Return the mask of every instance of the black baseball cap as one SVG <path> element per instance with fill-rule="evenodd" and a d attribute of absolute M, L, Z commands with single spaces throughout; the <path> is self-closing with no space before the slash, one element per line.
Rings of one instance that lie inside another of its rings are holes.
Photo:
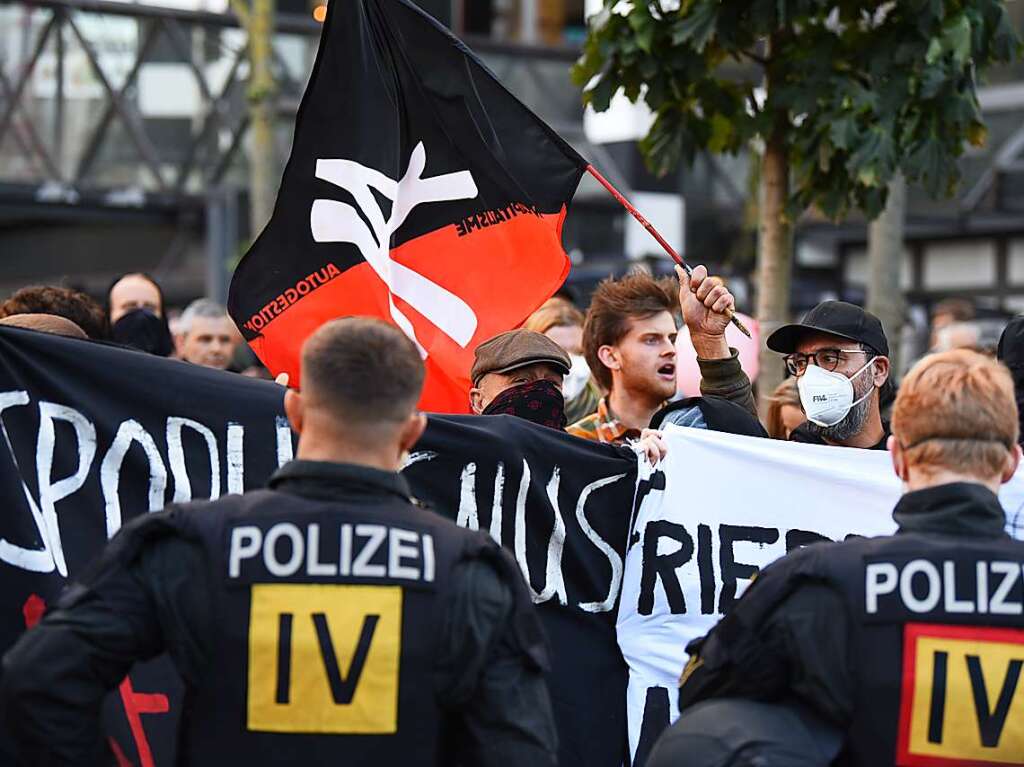
<path fill-rule="evenodd" d="M 808 312 L 802 322 L 786 325 L 779 328 L 768 337 L 766 343 L 769 349 L 786 354 L 794 352 L 800 339 L 809 332 L 822 332 L 867 345 L 880 355 L 889 356 L 888 343 L 880 320 L 874 315 L 858 306 L 843 301 L 823 301 Z"/>
<path fill-rule="evenodd" d="M 1011 320 L 1002 333 L 998 343 L 997 352 L 997 359 L 1012 369 L 1017 370 L 1024 370 L 1024 316 L 1018 316 Z"/>

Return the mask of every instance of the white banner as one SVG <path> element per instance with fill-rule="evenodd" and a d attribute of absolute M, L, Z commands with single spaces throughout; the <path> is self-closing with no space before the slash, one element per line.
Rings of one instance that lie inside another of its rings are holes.
<path fill-rule="evenodd" d="M 672 426 L 665 431 L 670 453 L 654 470 L 642 465 L 638 491 L 643 497 L 633 524 L 625 565 L 617 625 L 619 643 L 629 667 L 627 706 L 630 751 L 633 758 L 642 739 L 646 747 L 677 714 L 677 684 L 687 658 L 686 643 L 706 633 L 747 586 L 753 573 L 790 550 L 822 537 L 839 541 L 852 534 L 872 536 L 892 533 L 896 527 L 891 515 L 901 491 L 887 452 L 790 443 Z M 1024 539 L 1024 477 L 1020 472 L 1001 492 L 1011 534 Z"/>

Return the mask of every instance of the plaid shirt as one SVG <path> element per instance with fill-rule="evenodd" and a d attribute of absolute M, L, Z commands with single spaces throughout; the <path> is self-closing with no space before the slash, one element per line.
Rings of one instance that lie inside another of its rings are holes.
<path fill-rule="evenodd" d="M 612 413 L 608 404 L 607 397 L 602 397 L 599 402 L 597 411 L 567 427 L 566 431 L 570 434 L 581 438 L 608 444 L 624 444 L 628 441 L 640 439 L 640 431 L 625 427 Z"/>

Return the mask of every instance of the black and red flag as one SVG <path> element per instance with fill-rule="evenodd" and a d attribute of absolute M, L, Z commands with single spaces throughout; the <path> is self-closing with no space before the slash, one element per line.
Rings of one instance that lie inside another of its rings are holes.
<path fill-rule="evenodd" d="M 293 385 L 299 384 L 299 349 L 305 338 L 326 321 L 345 315 L 380 316 L 402 328 L 420 346 L 428 372 L 421 408 L 440 412 L 467 412 L 473 350 L 482 341 L 521 322 L 562 284 L 570 267 L 560 239 L 567 206 L 588 163 L 512 94 L 458 38 L 407 0 L 337 0 L 330 4 L 314 69 L 298 113 L 293 146 L 271 220 L 234 273 L 228 300 L 230 313 L 261 360 L 274 373 L 289 372 Z"/>

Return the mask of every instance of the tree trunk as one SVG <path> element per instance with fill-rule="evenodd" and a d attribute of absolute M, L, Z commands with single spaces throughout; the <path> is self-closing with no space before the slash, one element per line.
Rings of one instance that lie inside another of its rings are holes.
<path fill-rule="evenodd" d="M 767 400 L 784 377 L 784 366 L 780 355 L 767 349 L 763 342 L 773 331 L 789 320 L 790 290 L 792 267 L 792 231 L 785 209 L 789 196 L 789 172 L 782 120 L 766 144 L 761 166 L 757 284 L 757 318 L 759 322 L 762 344 L 760 352 L 758 381 L 759 407 L 763 415 L 767 408 Z"/>
<path fill-rule="evenodd" d="M 879 217 L 870 224 L 868 250 L 869 272 L 867 291 L 867 309 L 881 319 L 889 344 L 893 375 L 900 369 L 900 337 L 903 321 L 904 301 L 901 283 L 906 197 L 906 184 L 902 175 L 897 175 L 890 181 L 886 207 Z"/>
<path fill-rule="evenodd" d="M 274 84 L 271 69 L 271 44 L 274 26 L 275 0 L 252 0 L 248 29 L 250 72 L 248 93 L 250 121 L 249 161 L 250 165 L 250 235 L 254 241 L 269 220 L 273 210 L 279 178 L 274 149 Z"/>

